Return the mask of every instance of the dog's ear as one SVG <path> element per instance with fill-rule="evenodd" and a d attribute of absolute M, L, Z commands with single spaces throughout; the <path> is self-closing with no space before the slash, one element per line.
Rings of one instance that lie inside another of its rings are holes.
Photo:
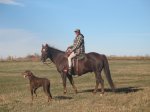
<path fill-rule="evenodd" d="M 28 76 L 24 74 L 23 77 L 26 78 Z"/>
<path fill-rule="evenodd" d="M 31 76 L 34 74 L 30 71 L 28 71 L 28 74 Z"/>
<path fill-rule="evenodd" d="M 26 71 L 22 73 L 22 74 L 25 79 L 28 75 L 28 70 L 26 70 Z"/>
<path fill-rule="evenodd" d="M 25 79 L 26 75 L 24 71 L 23 73 L 21 73 Z"/>

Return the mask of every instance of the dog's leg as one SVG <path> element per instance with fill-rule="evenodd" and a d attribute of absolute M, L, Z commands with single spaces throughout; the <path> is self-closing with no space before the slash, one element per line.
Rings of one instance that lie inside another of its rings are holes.
<path fill-rule="evenodd" d="M 33 89 L 31 87 L 30 91 L 31 89 L 31 98 L 33 102 Z"/>
<path fill-rule="evenodd" d="M 45 91 L 44 90 L 45 93 L 48 97 L 48 103 L 52 98 L 52 96 L 50 90 L 50 84 L 46 85 L 45 87 L 43 87 Z"/>
<path fill-rule="evenodd" d="M 52 98 L 52 96 L 50 90 L 50 86 L 49 84 L 47 89 L 48 95 L 48 103 Z"/>
<path fill-rule="evenodd" d="M 34 90 L 34 94 L 36 95 L 37 98 L 36 90 L 38 89 L 36 87 Z"/>

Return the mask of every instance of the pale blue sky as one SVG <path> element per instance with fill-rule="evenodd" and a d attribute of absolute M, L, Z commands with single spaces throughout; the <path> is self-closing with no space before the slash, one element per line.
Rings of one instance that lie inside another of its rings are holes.
<path fill-rule="evenodd" d="M 85 37 L 86 52 L 94 51 L 100 53 L 108 55 L 129 55 L 129 56 L 150 54 L 150 0 L 0 0 L 0 57 L 6 57 L 7 55 L 20 56 L 24 56 L 28 54 L 40 53 L 41 45 L 47 43 L 60 49 L 65 50 L 68 45 L 72 44 L 74 37 L 74 29 L 79 28 Z"/>

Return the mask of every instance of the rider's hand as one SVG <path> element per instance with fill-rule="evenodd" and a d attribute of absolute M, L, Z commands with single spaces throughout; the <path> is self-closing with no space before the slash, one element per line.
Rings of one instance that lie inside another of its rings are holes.
<path fill-rule="evenodd" d="M 69 52 L 70 52 L 70 55 L 73 51 L 71 48 Z"/>

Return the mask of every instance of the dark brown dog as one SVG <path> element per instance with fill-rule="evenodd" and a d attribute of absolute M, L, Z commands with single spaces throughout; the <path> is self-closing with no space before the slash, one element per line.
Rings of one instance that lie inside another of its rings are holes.
<path fill-rule="evenodd" d="M 52 98 L 52 96 L 50 90 L 50 81 L 48 79 L 44 78 L 39 78 L 35 76 L 34 76 L 32 72 L 28 70 L 26 70 L 23 74 L 26 79 L 27 76 L 30 82 L 30 87 L 32 99 L 33 102 L 33 92 L 37 97 L 36 91 L 38 88 L 43 86 L 43 89 L 46 94 L 48 97 L 48 103 Z"/>

